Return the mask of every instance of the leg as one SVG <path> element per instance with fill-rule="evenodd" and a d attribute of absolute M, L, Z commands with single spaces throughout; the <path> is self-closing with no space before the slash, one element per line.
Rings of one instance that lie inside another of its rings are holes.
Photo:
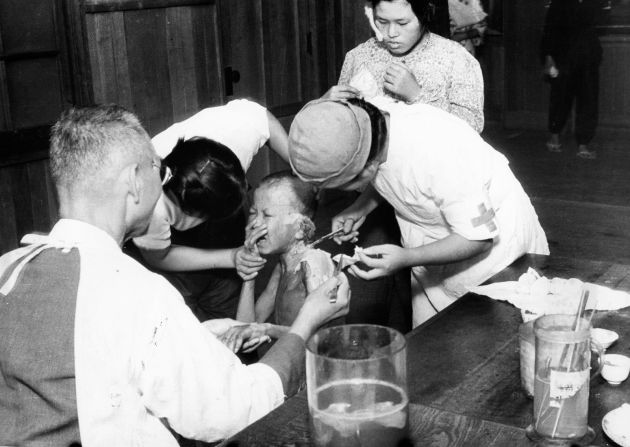
<path fill-rule="evenodd" d="M 578 156 L 585 158 L 595 158 L 597 152 L 593 151 L 589 151 L 587 146 L 593 139 L 598 121 L 598 103 L 599 81 L 599 66 L 594 64 L 584 67 L 580 72 L 577 80 L 576 99 L 576 141 L 578 145 Z"/>
<path fill-rule="evenodd" d="M 547 144 L 548 150 L 556 152 L 561 151 L 560 135 L 565 125 L 571 109 L 573 98 L 571 84 L 571 79 L 568 75 L 562 74 L 556 78 L 551 79 L 551 84 L 549 108 L 548 123 L 548 128 L 551 135 L 550 139 Z"/>
<path fill-rule="evenodd" d="M 235 318 L 242 282 L 234 270 L 215 269 L 192 272 L 162 272 L 165 277 L 182 295 L 185 302 L 200 322 L 215 318 Z"/>
<path fill-rule="evenodd" d="M 410 269 L 403 269 L 388 277 L 366 282 L 357 278 L 352 277 L 350 285 L 355 287 L 351 290 L 361 290 L 361 298 L 351 301 L 351 307 L 347 319 L 347 323 L 371 323 L 389 326 L 405 333 L 411 329 L 411 304 Z M 400 232 L 393 208 L 388 204 L 384 203 L 370 214 L 361 228 L 359 240 L 357 245 L 364 247 L 383 244 L 400 244 Z"/>

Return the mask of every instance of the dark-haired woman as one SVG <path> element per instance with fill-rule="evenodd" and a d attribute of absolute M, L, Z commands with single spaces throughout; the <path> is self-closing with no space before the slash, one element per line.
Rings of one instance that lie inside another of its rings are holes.
<path fill-rule="evenodd" d="M 223 106 L 207 108 L 181 122 L 176 123 L 152 139 L 157 154 L 164 159 L 163 163 L 170 171 L 164 179 L 163 193 L 158 202 L 146 235 L 133 239 L 144 259 L 151 267 L 161 271 L 178 289 L 201 322 L 211 318 L 235 317 L 241 283 L 234 269 L 237 249 L 242 245 L 246 220 L 244 205 L 246 194 L 245 176 L 254 156 L 263 145 L 268 144 L 282 159 L 287 160 L 287 133 L 276 118 L 259 104 L 246 100 L 234 100 Z"/>
<path fill-rule="evenodd" d="M 464 120 L 478 132 L 483 130 L 484 121 L 483 106 L 484 102 L 483 79 L 479 64 L 476 59 L 457 43 L 430 32 L 428 24 L 433 22 L 437 0 L 370 0 L 367 15 L 372 19 L 376 36 L 349 51 L 346 55 L 337 86 L 332 87 L 324 97 L 335 99 L 362 97 L 367 100 L 381 95 L 394 101 L 431 104 Z"/>

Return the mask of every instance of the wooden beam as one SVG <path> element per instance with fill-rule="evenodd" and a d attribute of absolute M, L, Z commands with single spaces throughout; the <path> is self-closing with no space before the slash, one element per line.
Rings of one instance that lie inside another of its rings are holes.
<path fill-rule="evenodd" d="M 64 42 L 67 53 L 68 66 L 72 84 L 73 104 L 81 106 L 86 106 L 94 103 L 94 99 L 91 68 L 88 46 L 88 39 L 86 29 L 85 16 L 85 12 L 80 1 L 72 0 L 62 0 L 62 9 L 64 28 L 66 31 L 65 42 Z"/>
<path fill-rule="evenodd" d="M 142 10 L 156 8 L 163 8 L 214 4 L 215 0 L 104 0 L 85 0 L 84 7 L 86 13 L 97 13 L 121 11 L 136 10 Z"/>
<path fill-rule="evenodd" d="M 21 52 L 9 53 L 4 54 L 0 52 L 0 61 L 10 62 L 15 61 L 28 59 L 29 60 L 39 58 L 46 58 L 57 57 L 60 53 L 58 49 L 52 49 L 48 50 L 24 51 Z"/>
<path fill-rule="evenodd" d="M 5 62 L 0 60 L 0 130 L 11 130 L 13 129 L 11 117 L 11 113 L 9 99 L 9 94 L 7 81 L 6 68 Z M 0 55 L 3 51 L 2 30 L 0 25 Z"/>

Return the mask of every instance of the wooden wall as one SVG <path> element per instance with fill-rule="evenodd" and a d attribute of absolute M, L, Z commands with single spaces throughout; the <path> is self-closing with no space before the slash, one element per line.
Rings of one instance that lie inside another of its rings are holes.
<path fill-rule="evenodd" d="M 174 122 L 185 118 L 204 107 L 221 103 L 223 99 L 221 86 L 219 37 L 217 27 L 216 4 L 207 2 L 179 2 L 187 5 L 179 7 L 148 7 L 144 9 L 132 9 L 127 2 L 107 2 L 87 1 L 85 7 L 85 18 L 94 101 L 98 103 L 117 103 L 137 112 L 151 136 Z"/>
<path fill-rule="evenodd" d="M 57 207 L 47 163 L 48 127 L 74 99 L 64 32 L 66 22 L 62 10 L 62 0 L 29 0 L 28 4 L 20 0 L 0 0 L 0 254 L 16 246 L 20 238 L 26 233 L 34 231 L 48 232 L 57 218 Z"/>
<path fill-rule="evenodd" d="M 56 197 L 53 192 L 54 188 L 50 176 L 48 166 L 48 160 L 43 159 L 30 162 L 0 166 L 0 220 L 0 254 L 16 247 L 19 241 L 23 235 L 34 231 L 47 232 L 51 229 L 52 225 L 58 218 Z"/>

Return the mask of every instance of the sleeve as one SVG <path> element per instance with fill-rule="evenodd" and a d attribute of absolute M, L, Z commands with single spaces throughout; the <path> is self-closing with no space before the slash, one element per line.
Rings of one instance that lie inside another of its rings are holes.
<path fill-rule="evenodd" d="M 247 125 L 257 136 L 260 142 L 259 146 L 262 146 L 269 138 L 269 125 L 267 113 L 267 109 L 263 106 L 253 101 L 242 99 L 237 99 L 229 102 L 226 109 L 232 114 L 232 118 L 245 118 Z"/>
<path fill-rule="evenodd" d="M 219 440 L 232 435 L 263 416 L 283 402 L 284 393 L 280 376 L 268 365 L 261 363 L 246 366 L 226 347 L 198 322 L 191 312 L 182 302 L 171 299 L 172 303 L 162 311 L 161 316 L 154 317 L 155 326 L 148 336 L 138 362 L 141 366 L 139 386 L 144 406 L 153 414 L 168 421 L 169 426 L 184 437 L 210 442 Z"/>
<path fill-rule="evenodd" d="M 484 124 L 484 88 L 483 77 L 480 66 L 476 59 L 460 46 L 458 46 L 458 54 L 454 55 L 454 59 L 451 84 L 448 95 L 448 99 L 450 104 L 450 111 L 453 115 L 457 116 L 465 121 L 474 129 L 479 133 L 483 130 Z"/>
<path fill-rule="evenodd" d="M 221 113 L 220 117 L 214 118 L 220 120 L 221 124 L 221 129 L 217 130 L 215 138 L 216 139 L 231 149 L 239 159 L 245 172 L 248 170 L 253 158 L 270 137 L 269 122 L 266 108 L 255 102 L 243 99 L 238 99 L 230 102 L 225 106 Z"/>
<path fill-rule="evenodd" d="M 148 250 L 162 250 L 168 248 L 171 244 L 171 219 L 164 203 L 164 195 L 162 194 L 159 199 L 154 210 L 146 233 L 142 236 L 133 238 L 134 243 L 138 248 Z"/>
<path fill-rule="evenodd" d="M 433 173 L 427 177 L 429 194 L 440 210 L 451 230 L 469 240 L 479 240 L 492 239 L 499 234 L 499 230 L 493 206 L 490 199 L 487 183 L 486 167 L 479 159 L 475 159 L 474 151 L 470 147 L 466 147 L 454 156 L 443 156 L 431 161 L 425 172 Z M 473 154 L 462 157 L 462 152 Z M 467 144 L 462 141 L 458 144 Z"/>
<path fill-rule="evenodd" d="M 337 84 L 340 85 L 349 85 L 353 74 L 354 68 L 354 56 L 352 50 L 346 53 Z"/>
<path fill-rule="evenodd" d="M 172 151 L 180 137 L 184 136 L 182 132 L 180 123 L 176 123 L 158 134 L 152 138 L 153 145 L 158 156 L 163 159 L 167 157 Z"/>

